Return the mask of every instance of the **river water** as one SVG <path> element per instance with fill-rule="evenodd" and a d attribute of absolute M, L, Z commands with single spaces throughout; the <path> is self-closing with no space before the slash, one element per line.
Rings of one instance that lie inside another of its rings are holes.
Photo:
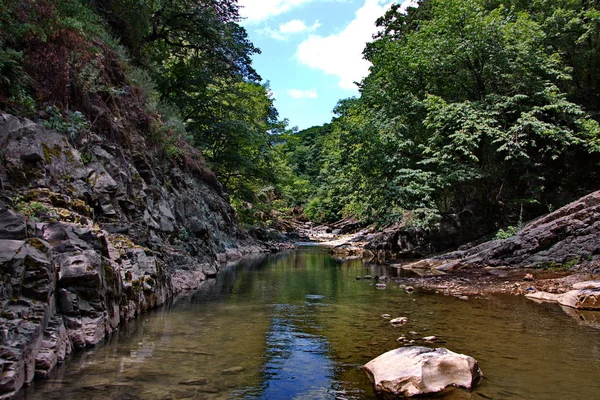
<path fill-rule="evenodd" d="M 246 260 L 221 272 L 217 280 L 209 280 L 194 294 L 178 298 L 173 304 L 147 314 L 125 327 L 106 344 L 75 356 L 46 382 L 38 382 L 19 396 L 24 399 L 376 399 L 371 383 L 360 367 L 374 357 L 400 346 L 396 339 L 403 335 L 416 340 L 423 336 L 436 335 L 439 339 L 436 345 L 476 357 L 486 378 L 472 393 L 457 389 L 443 398 L 452 399 L 600 399 L 600 329 L 587 321 L 599 317 L 593 314 L 569 315 L 555 305 L 539 305 L 522 297 L 497 296 L 464 300 L 433 293 L 406 293 L 391 282 L 385 290 L 375 289 L 373 281 L 356 280 L 356 276 L 393 274 L 387 267 L 367 265 L 360 260 L 338 261 L 321 249 L 303 249 L 298 251 L 267 257 Z M 409 324 L 396 329 L 380 316 L 385 313 L 409 318 Z"/>

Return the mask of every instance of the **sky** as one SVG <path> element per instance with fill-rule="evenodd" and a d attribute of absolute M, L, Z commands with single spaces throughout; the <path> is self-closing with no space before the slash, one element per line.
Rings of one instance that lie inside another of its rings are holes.
<path fill-rule="evenodd" d="M 289 119 L 289 126 L 303 129 L 331 121 L 333 109 L 339 100 L 359 95 L 356 83 L 368 74 L 370 64 L 362 58 L 362 52 L 366 44 L 377 31 L 375 22 L 394 2 L 403 2 L 406 7 L 412 0 L 238 0 L 242 22 L 252 42 L 263 52 L 253 57 L 253 65 L 264 81 L 269 81 L 280 117 Z"/>

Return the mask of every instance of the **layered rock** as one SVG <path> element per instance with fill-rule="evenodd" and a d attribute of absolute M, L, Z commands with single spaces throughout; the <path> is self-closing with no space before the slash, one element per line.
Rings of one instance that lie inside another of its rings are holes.
<path fill-rule="evenodd" d="M 502 240 L 496 240 L 479 245 L 467 250 L 450 253 L 437 257 L 437 268 L 441 270 L 447 270 L 459 268 L 463 266 L 489 266 L 494 267 L 501 266 L 520 267 L 543 266 L 569 266 L 583 260 L 591 259 L 600 253 L 600 191 L 592 193 L 549 214 L 533 221 L 524 226 L 515 236 Z"/>
<path fill-rule="evenodd" d="M 411 397 L 441 392 L 450 387 L 459 387 L 471 390 L 483 375 L 476 360 L 469 356 L 452 352 L 444 348 L 431 348 L 416 346 L 399 348 L 385 353 L 369 362 L 363 367 L 379 395 L 386 398 L 394 398 Z"/>
<path fill-rule="evenodd" d="M 216 276 L 220 262 L 238 258 L 246 252 L 268 250 L 251 240 L 237 227 L 235 214 L 214 175 L 197 160 L 169 160 L 159 156 L 160 150 L 153 151 L 140 135 L 130 134 L 130 144 L 121 144 L 87 133 L 74 147 L 72 138 L 27 120 L 0 113 L 0 398 L 10 396 L 37 376 L 45 377 L 74 350 L 96 345 L 123 323 L 151 308 L 159 306 L 180 290 L 196 288 L 207 276 Z"/>
<path fill-rule="evenodd" d="M 457 213 L 444 214 L 439 222 L 430 228 L 408 227 L 402 225 L 389 227 L 382 231 L 365 237 L 366 243 L 363 247 L 377 257 L 381 255 L 386 259 L 401 258 L 419 258 L 443 251 L 456 248 L 464 243 L 478 239 L 489 233 L 491 227 L 484 217 L 483 211 L 472 205 Z"/>

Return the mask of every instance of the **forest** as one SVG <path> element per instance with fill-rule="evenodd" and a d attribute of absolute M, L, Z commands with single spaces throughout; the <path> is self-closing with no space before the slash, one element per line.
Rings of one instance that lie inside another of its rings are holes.
<path fill-rule="evenodd" d="M 498 227 L 516 226 L 529 218 L 551 211 L 599 187 L 600 137 L 600 5 L 594 0 L 423 0 L 403 13 L 398 3 L 376 21 L 380 31 L 364 49 L 364 57 L 372 64 L 369 75 L 359 82 L 359 96 L 338 101 L 332 122 L 300 131 L 279 117 L 269 85 L 252 67 L 252 56 L 261 51 L 249 41 L 235 0 L 41 0 L 3 0 L 0 10 L 0 108 L 43 122 L 47 127 L 68 132 L 85 157 L 85 135 L 94 134 L 127 140 L 127 131 L 138 130 L 168 158 L 180 164 L 206 163 L 223 185 L 243 225 L 270 225 L 298 214 L 315 222 L 329 222 L 351 216 L 366 224 L 384 225 L 398 223 L 429 227 L 444 214 L 473 206 Z"/>
<path fill-rule="evenodd" d="M 474 204 L 484 216 L 502 226 L 517 226 L 523 220 L 548 212 L 598 187 L 598 112 L 600 45 L 599 39 L 600 7 L 597 1 L 423 0 L 403 14 L 397 4 L 376 22 L 381 31 L 363 53 L 372 64 L 369 75 L 360 83 L 360 97 L 341 100 L 335 110 L 336 118 L 329 124 L 297 133 L 283 148 L 295 173 L 307 182 L 306 214 L 316 220 L 327 221 L 350 215 L 365 221 L 387 224 L 401 221 L 427 226 L 446 213 Z"/>

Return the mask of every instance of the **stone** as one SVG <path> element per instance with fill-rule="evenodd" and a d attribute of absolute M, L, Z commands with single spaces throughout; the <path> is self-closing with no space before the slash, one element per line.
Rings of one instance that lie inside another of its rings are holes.
<path fill-rule="evenodd" d="M 387 288 L 387 285 L 384 283 L 378 283 L 375 285 L 376 289 L 378 289 L 382 290 Z"/>
<path fill-rule="evenodd" d="M 559 300 L 561 296 L 560 294 L 555 294 L 544 292 L 535 292 L 533 293 L 529 293 L 525 295 L 526 298 L 537 301 L 558 303 Z"/>
<path fill-rule="evenodd" d="M 391 315 L 389 314 L 382 314 L 381 317 L 385 319 L 391 319 Z"/>
<path fill-rule="evenodd" d="M 400 317 L 390 320 L 390 324 L 394 326 L 395 327 L 399 327 L 403 326 L 408 322 L 408 318 L 406 317 Z"/>
<path fill-rule="evenodd" d="M 118 188 L 118 184 L 102 167 L 102 171 L 93 171 L 88 178 L 88 180 L 91 184 L 95 190 L 101 193 L 110 194 L 116 192 Z"/>
<path fill-rule="evenodd" d="M 406 293 L 410 293 L 414 292 L 415 288 L 414 290 L 414 287 L 410 286 L 406 286 L 404 289 Z"/>
<path fill-rule="evenodd" d="M 523 281 L 534 281 L 534 277 L 533 274 L 529 273 L 528 273 L 523 277 Z"/>
<path fill-rule="evenodd" d="M 213 278 L 217 276 L 218 270 L 218 266 L 213 263 L 204 263 L 206 264 L 202 264 L 201 269 L 203 273 L 204 273 L 206 277 Z"/>
<path fill-rule="evenodd" d="M 236 366 L 234 367 L 229 368 L 222 370 L 223 375 L 224 374 L 236 374 L 244 371 L 244 368 L 240 366 Z"/>
<path fill-rule="evenodd" d="M 562 294 L 556 294 L 545 292 L 537 292 L 526 294 L 525 297 L 536 301 L 558 303 L 558 304 L 580 310 L 585 310 L 596 311 L 600 310 L 600 290 L 596 289 L 582 289 L 580 290 L 572 290 Z M 586 287 L 582 283 L 581 287 Z"/>
<path fill-rule="evenodd" d="M 585 290 L 589 289 L 596 290 L 600 290 L 600 281 L 587 281 L 583 282 L 579 282 L 572 285 L 573 290 Z"/>
<path fill-rule="evenodd" d="M 439 393 L 450 387 L 459 387 L 470 390 L 479 382 L 483 375 L 476 360 L 469 356 L 452 352 L 444 348 L 437 348 L 433 349 L 420 346 L 411 346 L 396 349 L 383 354 L 363 366 L 377 393 L 385 398 L 411 397 Z"/>
<path fill-rule="evenodd" d="M 428 336 L 421 338 L 424 340 L 422 341 L 428 342 L 432 342 L 437 340 L 437 337 L 435 336 Z"/>
<path fill-rule="evenodd" d="M 27 238 L 27 227 L 25 219 L 23 215 L 15 212 L 11 210 L 4 210 L 0 212 L 0 239 L 22 240 Z"/>
<path fill-rule="evenodd" d="M 82 286 L 90 288 L 99 288 L 102 284 L 102 279 L 103 271 L 101 265 L 101 260 L 99 254 L 92 250 L 84 250 L 84 251 L 62 254 L 56 258 L 61 267 L 59 274 L 59 283 L 63 288 L 71 285 L 78 286 Z"/>
<path fill-rule="evenodd" d="M 443 215 L 440 222 L 429 228 L 407 227 L 399 223 L 373 235 L 364 247 L 373 252 L 390 254 L 387 259 L 409 258 L 419 259 L 431 254 L 458 247 L 466 242 L 477 239 L 489 233 L 493 228 L 489 219 L 484 218 L 485 212 L 478 206 L 472 204 L 457 213 Z"/>
<path fill-rule="evenodd" d="M 585 310 L 596 311 L 600 310 L 600 290 L 595 290 L 586 289 L 582 290 L 573 290 L 565 293 L 559 296 L 558 302 L 559 304 L 580 310 Z"/>
<path fill-rule="evenodd" d="M 236 261 L 242 258 L 242 256 L 241 252 L 237 249 L 226 249 L 226 253 L 225 251 L 227 261 Z"/>

